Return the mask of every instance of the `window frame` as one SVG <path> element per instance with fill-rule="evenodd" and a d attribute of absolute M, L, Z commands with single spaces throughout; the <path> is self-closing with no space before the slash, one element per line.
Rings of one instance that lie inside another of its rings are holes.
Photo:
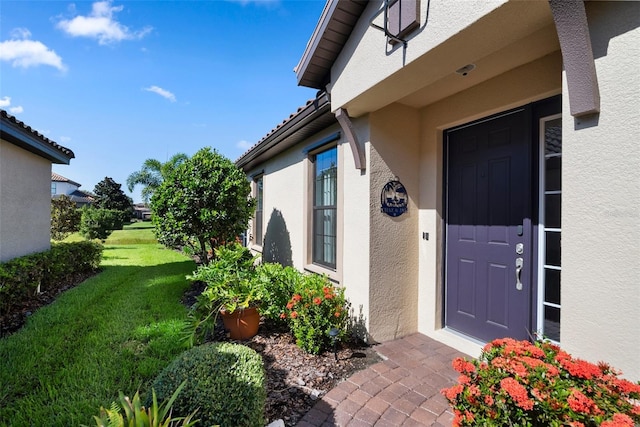
<path fill-rule="evenodd" d="M 252 248 L 261 250 L 264 243 L 264 173 L 262 173 L 252 177 L 253 191 L 253 195 L 256 200 L 256 210 L 255 208 L 252 229 Z"/>

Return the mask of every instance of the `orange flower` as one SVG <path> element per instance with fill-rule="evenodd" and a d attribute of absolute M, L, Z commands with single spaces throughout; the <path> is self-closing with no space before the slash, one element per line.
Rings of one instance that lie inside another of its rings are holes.
<path fill-rule="evenodd" d="M 295 302 L 294 301 L 290 301 L 286 306 L 287 309 L 292 309 L 295 304 Z"/>
<path fill-rule="evenodd" d="M 297 294 L 294 294 L 292 298 L 292 299 L 294 302 L 298 302 L 301 301 L 302 298 L 301 295 Z"/>
<path fill-rule="evenodd" d="M 341 316 L 341 312 L 340 311 L 336 311 L 334 314 L 335 317 L 338 318 Z"/>
<path fill-rule="evenodd" d="M 507 377 L 500 381 L 501 388 L 507 392 L 507 393 L 520 408 L 527 410 L 533 409 L 533 401 L 528 396 L 527 389 L 517 381 L 511 377 Z"/>
<path fill-rule="evenodd" d="M 322 299 L 319 297 L 317 297 L 313 299 L 313 303 L 316 305 L 320 305 L 322 303 Z"/>
<path fill-rule="evenodd" d="M 632 419 L 626 414 L 617 413 L 613 415 L 612 420 L 602 422 L 600 426 L 603 427 L 633 427 L 634 423 Z"/>
<path fill-rule="evenodd" d="M 298 317 L 298 313 L 295 311 L 294 310 L 291 314 L 291 318 L 295 319 L 296 318 Z"/>
<path fill-rule="evenodd" d="M 279 317 L 282 319 L 285 319 L 287 317 L 285 313 L 281 313 Z"/>
<path fill-rule="evenodd" d="M 570 408 L 576 412 L 587 414 L 594 414 L 596 415 L 602 412 L 597 406 L 595 402 L 590 399 L 577 389 L 573 388 L 571 393 L 567 399 L 567 402 Z"/>

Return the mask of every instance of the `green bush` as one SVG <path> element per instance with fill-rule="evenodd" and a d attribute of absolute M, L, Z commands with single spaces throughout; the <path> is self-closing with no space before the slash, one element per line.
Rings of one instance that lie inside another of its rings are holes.
<path fill-rule="evenodd" d="M 276 323 L 286 323 L 286 319 L 282 319 L 281 315 L 298 285 L 304 276 L 297 270 L 291 267 L 285 267 L 276 263 L 265 263 L 258 266 L 256 279 L 264 289 L 263 298 L 260 307 L 260 314 L 266 318 Z"/>
<path fill-rule="evenodd" d="M 99 239 L 103 241 L 107 239 L 113 230 L 119 230 L 123 228 L 123 222 L 125 217 L 130 218 L 130 214 L 122 211 L 109 209 L 101 209 L 85 206 L 82 210 L 81 222 L 79 231 L 82 236 L 88 240 Z"/>
<path fill-rule="evenodd" d="M 281 314 L 283 318 L 288 318 L 298 346 L 305 351 L 314 354 L 318 354 L 329 347 L 332 343 L 329 331 L 334 327 L 337 332 L 336 339 L 341 340 L 346 334 L 346 325 L 348 317 L 349 306 L 344 296 L 344 287 L 334 287 L 327 277 L 314 274 L 305 274 L 302 279 L 296 285 L 295 292 Z"/>
<path fill-rule="evenodd" d="M 31 297 L 38 290 L 52 292 L 65 285 L 74 274 L 89 272 L 98 268 L 102 257 L 102 245 L 92 242 L 54 243 L 50 250 L 13 259 L 5 263 L 0 263 L 0 313 L 6 313 L 14 306 Z"/>
<path fill-rule="evenodd" d="M 152 385 L 157 394 L 158 399 L 163 400 L 172 395 L 182 382 L 186 382 L 185 387 L 174 402 L 173 408 L 177 416 L 185 416 L 196 409 L 203 426 L 218 425 L 222 427 L 233 426 L 243 427 L 247 426 L 264 427 L 264 407 L 266 399 L 265 378 L 262 360 L 259 354 L 245 346 L 229 343 L 214 343 L 195 347 L 183 353 L 161 372 Z M 151 403 L 151 395 L 146 402 Z"/>

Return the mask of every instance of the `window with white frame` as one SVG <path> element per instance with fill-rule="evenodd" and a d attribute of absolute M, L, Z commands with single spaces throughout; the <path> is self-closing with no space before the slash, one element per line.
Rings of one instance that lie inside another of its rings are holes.
<path fill-rule="evenodd" d="M 336 269 L 337 235 L 337 146 L 313 155 L 313 205 L 312 228 L 312 262 L 332 269 Z"/>
<path fill-rule="evenodd" d="M 258 176 L 260 177 L 255 178 L 255 190 L 256 208 L 255 213 L 254 228 L 255 244 L 259 246 L 263 246 L 263 176 Z"/>
<path fill-rule="evenodd" d="M 57 189 L 57 183 L 55 182 L 51 182 L 51 194 L 52 196 L 58 194 L 56 193 Z"/>
<path fill-rule="evenodd" d="M 541 194 L 539 215 L 540 219 L 540 258 L 539 282 L 541 286 L 541 301 L 539 315 L 539 329 L 546 338 L 560 343 L 561 279 L 561 204 L 562 192 L 561 188 L 562 154 L 562 123 L 559 115 L 541 118 L 541 136 L 543 140 L 541 146 L 540 179 Z"/>

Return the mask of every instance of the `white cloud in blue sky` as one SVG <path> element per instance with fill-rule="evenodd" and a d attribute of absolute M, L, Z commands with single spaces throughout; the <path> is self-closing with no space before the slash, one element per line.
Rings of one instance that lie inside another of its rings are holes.
<path fill-rule="evenodd" d="M 237 148 L 243 151 L 247 151 L 253 144 L 245 140 L 242 140 L 238 142 L 237 141 L 236 146 Z"/>
<path fill-rule="evenodd" d="M 5 61 L 10 62 L 13 67 L 19 67 L 23 68 L 36 67 L 40 65 L 46 65 L 54 67 L 61 71 L 66 71 L 66 67 L 63 63 L 62 58 L 54 51 L 40 41 L 30 40 L 31 34 L 29 30 L 25 28 L 14 28 L 10 34 L 12 39 L 0 42 L 0 61 Z"/>
<path fill-rule="evenodd" d="M 23 112 L 24 112 L 24 108 L 22 106 L 18 106 L 10 107 L 11 103 L 11 99 L 9 96 L 5 96 L 2 98 L 0 98 L 0 108 L 8 109 L 7 110 L 8 112 L 13 115 L 19 114 Z"/>
<path fill-rule="evenodd" d="M 115 19 L 115 13 L 123 11 L 124 6 L 112 6 L 112 1 L 100 1 L 93 3 L 91 12 L 87 16 L 78 15 L 71 19 L 61 19 L 57 24 L 57 28 L 74 37 L 85 37 L 95 39 L 102 45 L 106 45 L 119 42 L 125 40 L 134 40 L 143 38 L 152 31 L 152 26 L 147 26 L 140 30 L 132 30 Z"/>
<path fill-rule="evenodd" d="M 160 87 L 154 85 L 143 89 L 146 91 L 150 91 L 149 92 L 155 93 L 167 99 L 172 102 L 176 102 L 176 98 L 174 94 L 171 92 Z"/>

